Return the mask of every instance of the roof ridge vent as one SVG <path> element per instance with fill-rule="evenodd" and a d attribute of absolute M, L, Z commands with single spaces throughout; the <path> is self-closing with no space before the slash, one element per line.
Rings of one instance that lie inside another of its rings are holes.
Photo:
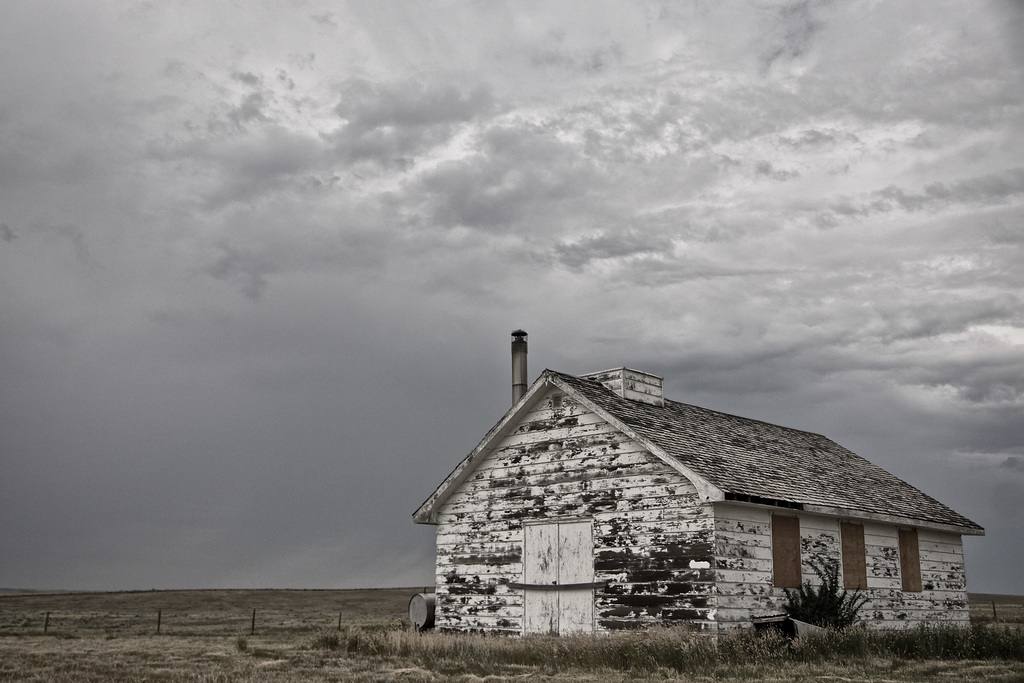
<path fill-rule="evenodd" d="M 644 372 L 622 367 L 581 375 L 580 378 L 599 382 L 613 392 L 621 397 L 658 406 L 664 406 L 663 377 Z"/>

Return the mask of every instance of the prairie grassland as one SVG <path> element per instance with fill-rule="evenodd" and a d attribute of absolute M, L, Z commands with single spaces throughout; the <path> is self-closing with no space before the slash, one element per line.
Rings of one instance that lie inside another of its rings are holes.
<path fill-rule="evenodd" d="M 1014 596 L 995 594 L 987 594 L 978 593 L 969 595 L 971 619 L 972 623 L 982 622 L 986 623 L 993 622 L 1013 624 L 1024 624 L 1024 596 Z"/>
<path fill-rule="evenodd" d="M 99 633 L 103 635 L 155 634 L 159 617 L 161 634 L 188 635 L 250 633 L 252 625 L 252 610 L 256 610 L 257 633 L 301 633 L 332 624 L 337 626 L 340 617 L 344 624 L 402 625 L 410 596 L 419 589 L 330 590 L 215 590 L 41 593 L 35 592 L 11 592 L 0 596 L 0 635 L 40 633 L 44 630 L 53 635 L 82 635 Z"/>
<path fill-rule="evenodd" d="M 1012 607 L 1024 608 L 1024 599 L 983 596 L 977 600 L 978 620 L 972 629 L 898 636 L 838 635 L 792 647 L 781 639 L 745 633 L 720 639 L 719 645 L 683 629 L 573 638 L 518 638 L 414 633 L 404 619 L 408 599 L 418 588 L 356 591 L 160 591 L 137 593 L 76 593 L 0 596 L 0 681 L 336 681 L 478 681 L 531 680 L 608 682 L 625 680 L 770 681 L 840 679 L 854 681 L 982 680 L 1024 681 L 1024 626 L 1002 621 L 1013 616 Z M 994 598 L 1001 624 L 984 623 L 991 620 L 991 602 Z M 156 635 L 156 611 L 161 610 L 161 633 Z M 251 634 L 253 607 L 257 612 L 255 636 Z M 43 634 L 45 612 L 50 612 L 50 624 Z"/>

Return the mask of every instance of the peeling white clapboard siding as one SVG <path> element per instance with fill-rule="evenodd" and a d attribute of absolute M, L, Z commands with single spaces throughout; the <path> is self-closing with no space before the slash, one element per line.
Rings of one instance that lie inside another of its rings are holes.
<path fill-rule="evenodd" d="M 665 505 L 679 504 L 683 498 L 694 496 L 692 489 L 688 490 L 680 483 L 665 483 L 665 477 L 659 474 L 655 476 L 647 475 L 592 480 L 584 479 L 550 483 L 542 486 L 516 485 L 506 488 L 485 488 L 473 490 L 469 487 L 458 495 L 452 495 L 448 511 L 454 513 L 485 500 L 491 506 L 508 506 L 521 505 L 522 500 L 545 496 L 569 499 L 582 496 L 599 497 L 605 500 L 635 500 L 641 498 L 655 499 L 666 498 Z"/>
<path fill-rule="evenodd" d="M 965 624 L 969 623 L 969 614 L 966 595 L 966 577 L 963 559 L 963 548 L 960 535 L 923 529 L 918 531 L 919 549 L 921 564 L 922 592 L 918 594 L 908 594 L 918 596 L 927 604 L 918 607 L 920 619 L 943 619 Z"/>
<path fill-rule="evenodd" d="M 542 478 L 555 474 L 561 475 L 567 472 L 591 472 L 605 477 L 623 474 L 641 474 L 663 470 L 650 460 L 650 455 L 642 451 L 618 451 L 613 454 L 573 458 L 565 457 L 537 462 L 536 460 L 513 462 L 495 469 L 475 472 L 470 481 L 492 488 L 522 483 L 530 478 Z M 480 466 L 487 467 L 489 462 L 485 460 Z M 599 464 L 604 468 L 599 470 L 594 468 Z M 557 451 L 551 451 L 552 455 L 557 455 Z"/>
<path fill-rule="evenodd" d="M 604 443 L 593 443 L 591 451 L 575 452 L 570 449 L 576 445 L 566 440 L 556 440 L 538 445 L 529 450 L 518 451 L 498 459 L 486 459 L 480 463 L 480 467 L 488 467 L 486 471 L 477 471 L 474 476 L 476 480 L 518 478 L 576 469 L 580 470 L 590 468 L 600 460 L 601 464 L 613 471 L 620 468 L 628 468 L 646 460 L 642 451 L 632 449 L 628 450 L 621 442 L 602 437 Z"/>
<path fill-rule="evenodd" d="M 508 586 L 523 581 L 523 523 L 551 519 L 579 518 L 593 520 L 594 580 L 609 584 L 594 591 L 594 617 L 599 630 L 630 628 L 669 619 L 708 624 L 714 613 L 713 524 L 708 510 L 691 483 L 595 415 L 566 400 L 556 409 L 545 399 L 541 409 L 530 412 L 479 464 L 457 491 L 442 505 L 437 518 L 437 626 L 442 629 L 521 632 L 523 613 L 522 591 Z"/>
<path fill-rule="evenodd" d="M 864 523 L 864 532 L 866 560 L 867 587 L 872 590 L 872 595 L 875 600 L 892 599 L 891 597 L 883 598 L 885 589 L 901 591 L 901 583 L 897 527 L 890 525 L 883 525 L 875 523 Z"/>
<path fill-rule="evenodd" d="M 862 593 L 869 598 L 860 615 L 874 627 L 899 628 L 929 621 L 968 622 L 962 542 L 959 535 L 922 529 L 918 532 L 923 590 L 916 594 L 902 591 L 897 526 L 867 521 L 864 525 L 868 588 Z M 724 626 L 748 624 L 751 615 L 780 611 L 786 600 L 783 590 L 772 587 L 770 510 L 723 504 L 715 507 L 715 538 L 719 623 Z M 801 557 L 804 580 L 816 585 L 820 583 L 808 564 L 813 555 L 841 560 L 840 520 L 799 512 L 801 527 Z"/>
<path fill-rule="evenodd" d="M 716 505 L 714 509 L 718 618 L 718 626 L 727 628 L 735 624 L 748 625 L 752 616 L 776 613 L 782 607 L 779 596 L 771 586 L 772 573 L 770 511 L 732 505 Z"/>

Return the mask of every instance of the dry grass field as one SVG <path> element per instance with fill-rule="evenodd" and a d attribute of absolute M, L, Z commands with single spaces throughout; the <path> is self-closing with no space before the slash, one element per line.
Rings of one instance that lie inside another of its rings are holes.
<path fill-rule="evenodd" d="M 993 622 L 1008 624 L 1024 624 L 1024 596 L 1011 596 L 992 594 L 969 594 L 970 602 L 970 612 L 972 622 L 980 622 L 984 623 Z"/>
<path fill-rule="evenodd" d="M 161 591 L 114 593 L 0 593 L 0 681 L 388 681 L 508 681 L 524 679 L 554 681 L 690 680 L 699 681 L 797 680 L 890 681 L 949 680 L 1024 681 L 1024 597 L 972 595 L 972 631 L 966 636 L 948 633 L 920 634 L 905 640 L 838 637 L 792 648 L 784 641 L 747 634 L 723 640 L 716 649 L 708 640 L 679 629 L 592 638 L 513 638 L 419 634 L 409 630 L 405 608 L 416 588 L 336 591 Z"/>

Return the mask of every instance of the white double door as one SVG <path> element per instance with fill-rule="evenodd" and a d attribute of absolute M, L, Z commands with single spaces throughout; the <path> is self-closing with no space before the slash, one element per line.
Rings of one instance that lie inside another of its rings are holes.
<path fill-rule="evenodd" d="M 524 527 L 524 633 L 529 634 L 563 635 L 571 633 L 588 633 L 594 630 L 594 584 L 592 522 L 588 520 L 535 524 L 529 524 Z"/>

